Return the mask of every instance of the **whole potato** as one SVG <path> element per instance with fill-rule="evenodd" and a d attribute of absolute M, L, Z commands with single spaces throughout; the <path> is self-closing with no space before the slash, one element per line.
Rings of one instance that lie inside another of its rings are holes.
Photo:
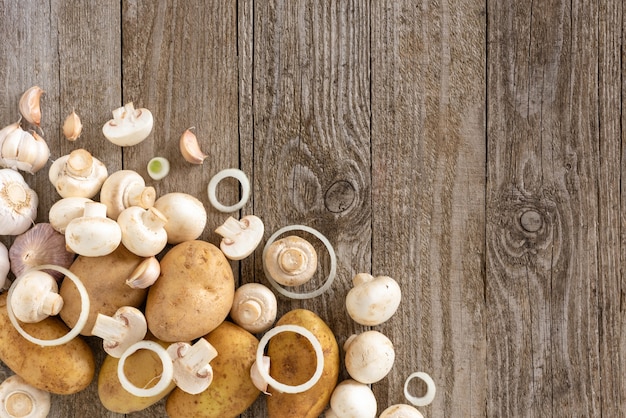
<path fill-rule="evenodd" d="M 146 305 L 145 314 L 149 329 L 155 337 L 167 342 L 190 341 L 206 335 L 222 323 L 229 313 L 234 299 L 235 285 L 233 272 L 229 262 L 219 248 L 212 244 L 201 240 L 192 240 L 178 244 L 170 249 L 161 260 L 161 272 L 159 278 L 149 289 Z"/>
<path fill-rule="evenodd" d="M 258 344 L 256 337 L 244 329 L 226 320 L 204 338 L 217 350 L 218 354 L 216 358 L 211 361 L 214 377 L 210 386 L 200 394 L 192 395 L 177 388 L 172 391 L 166 402 L 166 410 L 170 418 L 184 418 L 188 417 L 203 418 L 229 418 L 236 417 L 247 409 L 256 399 L 261 392 L 253 385 L 250 375 L 250 369 L 255 360 L 255 355 Z"/>
<path fill-rule="evenodd" d="M 29 384 L 39 389 L 61 395 L 67 395 L 76 393 L 86 388 L 94 378 L 95 372 L 95 363 L 93 351 L 82 338 L 78 337 L 63 345 L 45 347 L 32 343 L 20 335 L 11 322 L 9 318 L 6 305 L 7 293 L 2 293 L 0 297 L 0 360 L 16 374 L 23 378 Z M 60 338 L 69 332 L 68 327 L 58 317 L 49 317 L 40 322 L 21 324 L 23 329 L 29 334 L 38 339 L 49 340 Z"/>
<path fill-rule="evenodd" d="M 140 307 L 145 300 L 147 293 L 147 289 L 133 289 L 124 282 L 144 259 L 132 253 L 121 244 L 115 251 L 108 255 L 96 257 L 78 256 L 69 268 L 81 281 L 84 285 L 90 298 L 90 313 L 86 324 L 81 333 L 85 336 L 90 336 L 98 313 L 111 316 L 122 306 Z M 63 298 L 64 304 L 59 316 L 70 328 L 75 325 L 80 314 L 81 306 L 80 294 L 72 281 L 64 279 L 58 292 Z"/>
<path fill-rule="evenodd" d="M 168 387 L 159 394 L 151 397 L 139 397 L 132 394 L 123 388 L 118 378 L 117 369 L 120 359 L 107 355 L 103 362 L 98 374 L 98 395 L 102 404 L 107 410 L 118 413 L 126 414 L 142 410 L 154 404 L 163 398 L 177 386 L 172 381 Z M 162 362 L 158 355 L 148 350 L 138 350 L 125 361 L 124 369 L 128 380 L 138 387 L 147 388 L 156 383 L 162 370 Z M 156 341 L 166 350 L 169 344 L 149 336 L 145 339 Z"/>
<path fill-rule="evenodd" d="M 270 418 L 316 418 L 320 416 L 328 404 L 333 391 L 337 383 L 340 369 L 340 354 L 338 344 L 332 331 L 322 319 L 310 310 L 302 309 L 296 309 L 286 313 L 276 322 L 276 326 L 283 325 L 299 325 L 312 332 L 321 344 L 324 355 L 324 364 L 322 376 L 316 384 L 306 391 L 294 394 L 285 393 L 269 388 L 271 395 L 267 397 L 268 414 Z M 296 385 L 304 383 L 314 374 L 316 367 L 316 355 L 309 341 L 299 335 L 289 332 L 285 332 L 276 335 L 268 343 L 267 354 L 270 358 L 270 375 L 279 382 L 290 385 Z"/>

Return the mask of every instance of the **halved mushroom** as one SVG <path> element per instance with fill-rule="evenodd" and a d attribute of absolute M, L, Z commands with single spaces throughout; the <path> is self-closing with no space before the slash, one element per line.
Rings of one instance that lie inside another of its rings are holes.
<path fill-rule="evenodd" d="M 261 219 L 253 215 L 246 215 L 238 221 L 232 217 L 227 218 L 225 222 L 214 231 L 223 237 L 220 244 L 220 248 L 226 257 L 232 260 L 239 260 L 243 259 L 252 253 L 256 248 L 262 239 L 264 231 L 264 225 Z"/>
<path fill-rule="evenodd" d="M 117 310 L 112 317 L 99 313 L 96 320 L 93 328 L 91 334 L 99 337 L 103 339 L 103 347 L 106 352 L 113 357 L 120 358 L 127 348 L 144 339 L 147 332 L 147 323 L 144 315 L 139 309 L 129 306 L 123 306 Z"/>
<path fill-rule="evenodd" d="M 202 392 L 208 388 L 212 381 L 213 377 L 213 371 L 210 363 L 218 354 L 216 349 L 204 338 L 200 338 L 197 342 L 192 345 L 184 342 L 179 342 L 171 344 L 166 350 L 172 359 L 174 370 L 173 380 L 181 390 L 190 394 L 197 394 Z"/>
<path fill-rule="evenodd" d="M 130 146 L 135 145 L 145 140 L 152 131 L 153 123 L 153 118 L 152 114 L 148 109 L 142 108 L 135 109 L 133 103 L 129 103 L 112 111 L 113 119 L 108 121 L 103 127 L 102 131 L 105 137 L 111 142 L 119 146 Z"/>

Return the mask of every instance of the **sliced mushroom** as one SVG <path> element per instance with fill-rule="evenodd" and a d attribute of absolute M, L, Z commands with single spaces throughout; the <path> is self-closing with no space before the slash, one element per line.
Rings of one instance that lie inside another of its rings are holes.
<path fill-rule="evenodd" d="M 253 215 L 246 215 L 238 221 L 234 218 L 230 217 L 220 226 L 214 231 L 223 237 L 220 244 L 220 248 L 227 258 L 234 260 L 239 260 L 243 259 L 252 253 L 256 248 L 262 239 L 264 231 L 264 225 L 261 219 Z"/>
<path fill-rule="evenodd" d="M 117 310 L 113 317 L 98 313 L 93 329 L 90 333 L 103 339 L 103 347 L 106 352 L 113 357 L 120 358 L 127 348 L 136 343 L 143 340 L 147 332 L 147 323 L 144 315 L 139 309 L 129 306 L 123 306 Z"/>
<path fill-rule="evenodd" d="M 210 386 L 213 378 L 213 371 L 210 363 L 218 354 L 215 348 L 204 338 L 200 338 L 195 344 L 191 345 L 184 342 L 178 342 L 170 345 L 167 350 L 168 353 L 172 359 L 174 368 L 174 374 L 173 379 L 180 389 L 190 394 L 197 394 L 202 392 Z"/>
<path fill-rule="evenodd" d="M 148 109 L 142 108 L 135 108 L 132 102 L 127 103 L 127 104 L 112 111 L 113 118 L 103 126 L 102 131 L 105 137 L 111 142 L 119 146 L 130 146 L 135 145 L 145 140 L 152 131 L 153 123 L 153 118 L 152 114 Z"/>

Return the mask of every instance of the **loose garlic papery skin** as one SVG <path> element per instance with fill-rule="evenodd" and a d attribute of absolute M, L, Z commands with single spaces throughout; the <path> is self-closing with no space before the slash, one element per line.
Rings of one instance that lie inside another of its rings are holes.
<path fill-rule="evenodd" d="M 142 108 L 135 109 L 133 103 L 129 103 L 112 111 L 113 118 L 103 126 L 102 131 L 105 137 L 114 144 L 120 146 L 133 146 L 145 140 L 152 131 L 153 123 L 153 118 L 152 114 L 148 109 Z"/>
<path fill-rule="evenodd" d="M 23 171 L 34 174 L 45 166 L 50 156 L 50 151 L 46 142 L 41 136 L 34 132 L 28 132 L 24 130 L 18 125 L 12 124 L 7 127 L 8 131 L 0 130 L 0 166 Z"/>
<path fill-rule="evenodd" d="M 167 218 L 167 222 L 164 227 L 167 233 L 169 244 L 177 244 L 185 241 L 197 239 L 202 233 L 206 225 L 207 219 L 207 213 L 202 202 L 195 197 L 189 194 L 178 192 L 170 192 L 158 198 L 153 206 Z"/>
<path fill-rule="evenodd" d="M 0 289 L 4 288 L 7 282 L 7 278 L 11 268 L 10 264 L 9 251 L 5 245 L 0 241 Z"/>
<path fill-rule="evenodd" d="M 365 273 L 359 273 L 353 277 L 353 287 L 347 294 L 345 303 L 347 312 L 354 321 L 362 325 L 371 326 L 375 326 L 383 323 L 390 319 L 397 310 L 401 301 L 401 291 L 400 287 L 396 281 L 390 277 L 386 276 L 373 277 L 372 275 Z"/>
<path fill-rule="evenodd" d="M 37 126 L 40 126 L 41 118 L 40 98 L 44 91 L 38 86 L 32 86 L 22 94 L 19 103 L 19 110 L 24 119 Z"/>
<path fill-rule="evenodd" d="M 125 282 L 126 285 L 134 289 L 143 289 L 147 288 L 156 282 L 160 275 L 160 263 L 155 256 L 151 256 L 144 259 L 136 268 Z"/>
<path fill-rule="evenodd" d="M 230 217 L 220 226 L 214 231 L 223 237 L 220 244 L 220 248 L 226 257 L 232 260 L 241 260 L 245 258 L 253 252 L 263 238 L 264 229 L 264 225 L 260 218 L 253 215 L 246 215 L 238 221 L 234 218 Z"/>
<path fill-rule="evenodd" d="M 79 116 L 77 115 L 75 111 L 71 111 L 73 112 L 67 116 L 62 127 L 62 131 L 65 138 L 70 141 L 75 141 L 80 135 L 82 131 L 83 126 Z"/>
<path fill-rule="evenodd" d="M 404 404 L 397 404 L 389 407 L 382 412 L 379 418 L 423 418 L 423 416 L 417 409 L 412 406 Z"/>
<path fill-rule="evenodd" d="M 23 233 L 33 225 L 37 215 L 38 197 L 35 191 L 30 188 L 20 173 L 12 169 L 0 169 L 0 235 L 18 235 Z"/>
<path fill-rule="evenodd" d="M 117 222 L 121 230 L 121 241 L 128 250 L 141 257 L 146 257 L 155 256 L 164 249 L 167 243 L 168 236 L 164 227 L 167 223 L 167 218 L 157 209 L 153 207 L 146 209 L 136 206 L 131 206 L 120 213 L 118 217 Z"/>
<path fill-rule="evenodd" d="M 344 345 L 345 357 L 345 367 L 351 378 L 359 382 L 366 384 L 370 384 L 375 383 L 383 379 L 390 371 L 393 366 L 395 359 L 395 351 L 392 342 L 383 334 L 378 331 L 370 330 L 357 335 L 353 335 L 347 339 Z"/>
<path fill-rule="evenodd" d="M 58 232 L 48 223 L 38 223 L 24 233 L 16 237 L 9 250 L 9 255 L 11 263 L 11 270 L 16 277 L 29 268 L 44 264 L 52 264 L 67 268 L 71 265 L 75 257 L 74 253 L 66 250 L 65 239 L 64 235 Z M 63 278 L 63 274 L 53 270 L 46 272 L 50 274 L 58 281 Z"/>
<path fill-rule="evenodd" d="M 117 310 L 113 316 L 109 316 L 99 313 L 92 329 L 91 334 L 103 339 L 103 347 L 106 352 L 113 357 L 120 358 L 127 348 L 136 343 L 144 339 L 147 332 L 147 322 L 142 311 L 134 307 L 128 306 L 123 306 Z"/>
<path fill-rule="evenodd" d="M 259 283 L 249 283 L 239 286 L 235 292 L 232 308 L 230 312 L 231 319 L 237 324 L 251 333 L 257 333 L 262 332 L 270 328 L 275 321 L 277 314 L 277 299 L 273 292 L 267 287 Z"/>
<path fill-rule="evenodd" d="M 306 240 L 295 235 L 282 238 L 273 242 L 266 250 L 263 261 L 267 271 L 276 282 L 285 286 L 295 286 L 303 284 L 311 280 L 317 269 L 317 254 L 314 247 Z"/>
<path fill-rule="evenodd" d="M 338 384 L 333 391 L 330 401 L 331 410 L 326 413 L 327 418 L 333 417 L 342 418 L 375 418 L 377 410 L 377 402 L 374 394 L 369 386 L 351 379 L 346 379 Z"/>
<path fill-rule="evenodd" d="M 0 418 L 46 418 L 49 414 L 51 403 L 51 393 L 34 387 L 26 382 L 23 378 L 18 375 L 12 375 L 3 381 L 0 385 Z"/>
<path fill-rule="evenodd" d="M 66 244 L 70 250 L 80 255 L 94 257 L 101 256 L 109 254 L 115 250 L 121 242 L 121 229 L 117 222 L 106 217 L 106 206 L 99 202 L 86 202 L 83 216 L 74 219 L 67 225 L 65 233 Z"/>
<path fill-rule="evenodd" d="M 107 216 L 116 221 L 121 212 L 125 209 L 132 206 L 137 206 L 146 209 L 154 205 L 156 198 L 156 191 L 154 187 L 147 186 L 143 177 L 135 171 L 131 170 L 119 170 L 109 175 L 102 185 L 100 192 L 100 202 L 107 206 Z"/>
<path fill-rule="evenodd" d="M 179 342 L 171 344 L 167 349 L 167 351 L 172 360 L 174 370 L 173 379 L 177 386 L 185 392 L 193 395 L 201 393 L 209 387 L 213 379 L 213 371 L 210 363 L 218 354 L 217 350 L 204 338 L 200 338 L 197 342 L 192 345 L 184 342 Z"/>
<path fill-rule="evenodd" d="M 94 157 L 86 149 L 76 149 L 69 154 L 61 157 L 52 163 L 49 170 L 49 180 L 55 187 L 60 196 L 64 198 L 69 197 L 80 197 L 93 198 L 100 190 L 103 183 L 108 176 L 108 172 L 106 167 L 101 161 Z"/>
<path fill-rule="evenodd" d="M 184 131 L 179 140 L 179 148 L 182 155 L 185 160 L 190 163 L 199 165 L 203 164 L 203 161 L 209 156 L 201 151 L 196 135 L 190 130 L 194 128 L 189 128 Z"/>
<path fill-rule="evenodd" d="M 74 219 L 82 216 L 84 212 L 84 207 L 87 202 L 93 202 L 93 200 L 85 197 L 68 197 L 66 198 L 62 198 L 56 201 L 50 208 L 48 218 L 50 225 L 59 233 L 64 234 L 68 224 Z"/>
<path fill-rule="evenodd" d="M 26 323 L 34 323 L 39 322 L 51 315 L 57 315 L 63 307 L 63 299 L 58 293 L 58 287 L 56 279 L 49 274 L 45 272 L 37 270 L 31 270 L 26 272 L 21 276 L 21 280 L 14 286 L 11 302 L 11 307 L 17 319 Z"/>

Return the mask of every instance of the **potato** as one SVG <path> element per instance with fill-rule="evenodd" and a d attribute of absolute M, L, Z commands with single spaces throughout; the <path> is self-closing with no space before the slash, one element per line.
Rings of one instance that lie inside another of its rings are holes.
<path fill-rule="evenodd" d="M 159 278 L 149 289 L 146 305 L 145 314 L 149 329 L 157 338 L 167 342 L 190 341 L 206 335 L 222 323 L 229 313 L 234 299 L 235 285 L 233 272 L 229 262 L 219 248 L 212 244 L 201 240 L 192 240 L 178 244 L 170 249 L 161 259 L 161 273 Z"/>
<path fill-rule="evenodd" d="M 23 378 L 29 384 L 39 389 L 61 395 L 67 395 L 76 393 L 86 388 L 94 378 L 95 372 L 95 361 L 93 352 L 84 340 L 79 337 L 73 339 L 67 343 L 57 346 L 43 347 L 32 343 L 21 336 L 10 321 L 6 306 L 7 293 L 0 294 L 0 360 L 16 374 Z M 70 330 L 58 317 L 49 317 L 38 323 L 22 324 L 22 328 L 29 334 L 36 338 L 47 340 L 57 339 L 67 334 Z"/>
<path fill-rule="evenodd" d="M 132 289 L 124 282 L 144 259 L 132 253 L 121 244 L 113 253 L 104 256 L 94 257 L 78 256 L 68 270 L 76 274 L 86 288 L 90 299 L 90 313 L 86 325 L 80 333 L 85 336 L 90 336 L 98 313 L 111 316 L 122 306 L 140 307 L 145 300 L 147 293 L 147 289 Z M 64 304 L 60 314 L 61 319 L 70 327 L 74 326 L 78 319 L 81 309 L 80 295 L 72 280 L 64 279 L 60 287 L 59 293 L 63 298 Z"/>
<path fill-rule="evenodd" d="M 276 326 L 283 325 L 299 325 L 312 332 L 320 342 L 324 355 L 324 364 L 322 376 L 318 382 L 307 391 L 294 394 L 282 393 L 269 388 L 271 395 L 267 397 L 268 414 L 270 418 L 316 418 L 320 416 L 328 404 L 333 391 L 337 383 L 340 369 L 340 354 L 338 344 L 332 331 L 322 319 L 310 310 L 302 309 L 295 309 L 285 314 L 277 321 Z M 279 382 L 290 385 L 296 385 L 304 383 L 314 374 L 316 367 L 316 356 L 312 346 L 306 339 L 299 335 L 289 332 L 284 332 L 273 337 L 268 343 L 267 354 L 270 358 L 270 375 Z"/>
<path fill-rule="evenodd" d="M 118 413 L 126 414 L 142 410 L 156 403 L 172 391 L 176 386 L 173 380 L 168 387 L 159 394 L 151 397 L 138 397 L 125 390 L 118 379 L 117 370 L 119 359 L 108 355 L 103 362 L 98 375 L 98 395 L 102 404 L 107 410 Z M 162 370 L 162 364 L 158 355 L 148 350 L 139 350 L 132 355 L 128 357 L 124 366 L 125 373 L 129 381 L 138 387 L 147 388 L 152 387 L 148 383 L 156 384 Z M 146 339 L 156 341 L 166 349 L 170 344 L 155 339 L 151 336 L 147 336 Z"/>
<path fill-rule="evenodd" d="M 166 410 L 170 418 L 184 418 L 188 417 L 203 418 L 227 418 L 236 417 L 248 408 L 256 399 L 261 392 L 254 386 L 250 377 L 250 368 L 254 362 L 258 341 L 254 335 L 235 324 L 225 321 L 204 338 L 214 346 L 218 353 L 217 357 L 211 361 L 214 377 L 210 386 L 200 394 L 194 395 L 189 394 L 177 388 L 172 391 L 166 402 Z"/>

